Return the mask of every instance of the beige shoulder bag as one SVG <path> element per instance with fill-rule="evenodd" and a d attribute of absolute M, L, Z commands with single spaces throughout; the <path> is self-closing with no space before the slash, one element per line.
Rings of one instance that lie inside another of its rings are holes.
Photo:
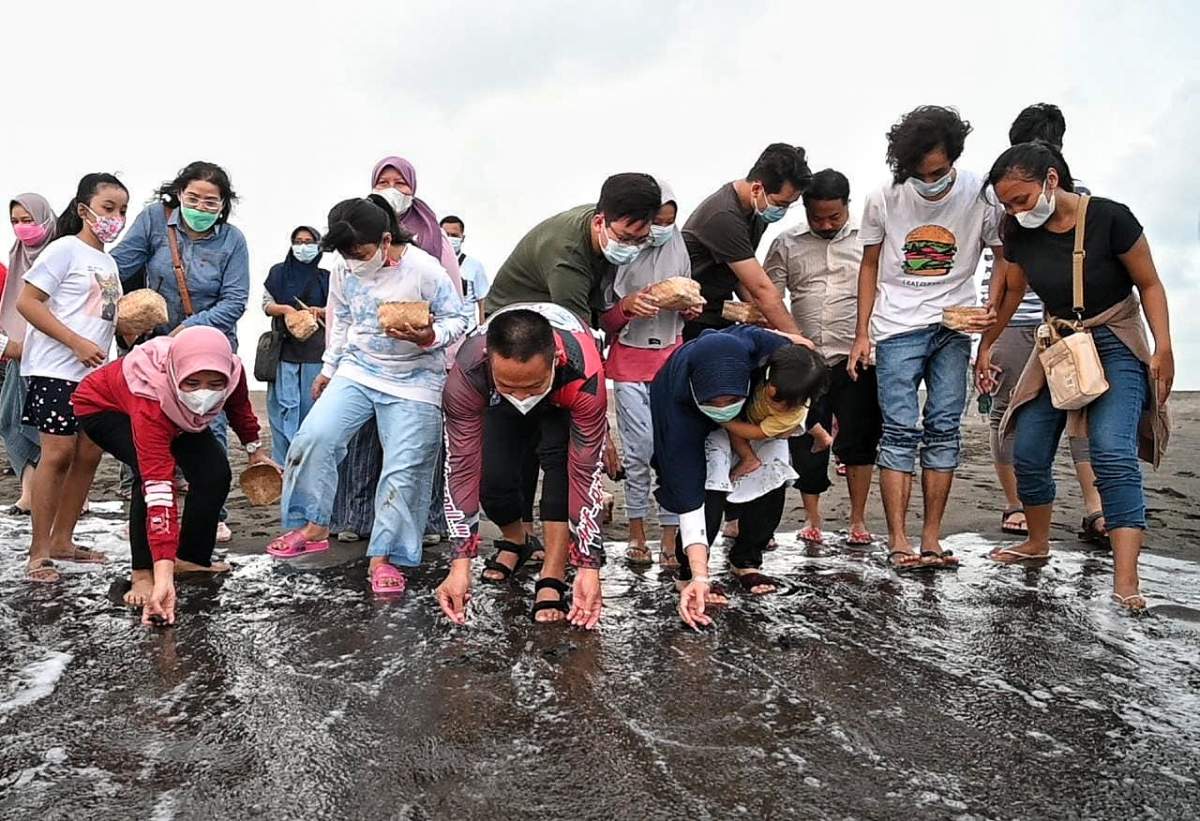
<path fill-rule="evenodd" d="M 1076 318 L 1073 322 L 1047 316 L 1047 322 L 1038 328 L 1038 356 L 1044 370 L 1053 406 L 1061 410 L 1076 410 L 1084 407 L 1106 392 L 1109 387 L 1091 331 L 1083 325 L 1084 298 L 1085 224 L 1089 196 L 1083 195 L 1080 200 L 1074 235 L 1073 268 L 1073 306 Z"/>

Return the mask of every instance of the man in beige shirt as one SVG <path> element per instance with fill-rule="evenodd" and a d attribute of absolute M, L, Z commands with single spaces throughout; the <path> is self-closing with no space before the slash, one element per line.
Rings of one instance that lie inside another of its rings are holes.
<path fill-rule="evenodd" d="M 802 334 L 812 340 L 831 368 L 831 390 L 810 410 L 810 419 L 830 431 L 835 417 L 838 428 L 831 448 L 845 467 L 851 504 L 849 545 L 867 545 L 873 541 L 864 517 L 882 425 L 873 366 L 862 368 L 857 381 L 851 380 L 845 366 L 856 334 L 858 271 L 863 253 L 856 226 L 849 221 L 849 182 L 843 174 L 828 168 L 816 174 L 803 196 L 807 222 L 790 228 L 774 240 L 766 257 L 764 268 L 782 297 L 787 290 L 793 317 Z M 811 435 L 790 439 L 792 464 L 799 476 L 794 486 L 801 491 L 806 512 L 806 524 L 798 535 L 803 541 L 823 543 L 820 495 L 831 486 L 828 476 L 828 442 L 815 441 Z"/>

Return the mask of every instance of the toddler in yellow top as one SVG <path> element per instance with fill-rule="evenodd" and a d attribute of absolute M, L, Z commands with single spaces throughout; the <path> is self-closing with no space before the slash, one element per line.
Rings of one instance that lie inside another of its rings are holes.
<path fill-rule="evenodd" d="M 778 349 L 769 357 L 762 381 L 755 388 L 744 412 L 745 421 L 737 420 L 725 424 L 732 450 L 740 460 L 730 474 L 731 481 L 749 474 L 762 465 L 750 444 L 750 440 L 784 438 L 803 433 L 808 412 L 812 403 L 827 391 L 830 378 L 827 367 L 820 356 L 810 349 L 799 345 L 789 345 Z M 832 444 L 832 436 L 818 423 L 809 431 L 814 439 L 814 453 Z"/>

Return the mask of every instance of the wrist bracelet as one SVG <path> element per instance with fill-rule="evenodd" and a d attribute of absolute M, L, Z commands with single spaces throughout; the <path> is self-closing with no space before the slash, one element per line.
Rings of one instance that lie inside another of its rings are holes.
<path fill-rule="evenodd" d="M 690 581 L 693 582 L 699 582 L 711 586 L 711 577 L 707 575 L 693 575 Z"/>

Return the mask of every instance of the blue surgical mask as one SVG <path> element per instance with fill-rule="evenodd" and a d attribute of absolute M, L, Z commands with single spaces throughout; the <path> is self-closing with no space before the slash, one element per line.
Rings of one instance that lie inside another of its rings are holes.
<path fill-rule="evenodd" d="M 671 238 L 674 232 L 674 225 L 662 226 L 652 223 L 651 228 L 650 242 L 652 246 L 660 247 L 666 244 Z"/>
<path fill-rule="evenodd" d="M 694 388 L 691 388 L 693 399 L 700 411 L 712 420 L 720 424 L 732 421 L 739 415 L 746 401 L 744 398 L 728 406 L 719 406 L 704 404 L 699 401 L 695 396 Z"/>
<path fill-rule="evenodd" d="M 315 243 L 298 243 L 292 245 L 292 252 L 294 257 L 299 261 L 303 263 L 308 263 L 315 259 L 319 253 L 319 246 Z"/>
<path fill-rule="evenodd" d="M 771 204 L 764 189 L 763 193 L 765 205 L 762 211 L 759 210 L 756 203 L 754 203 L 755 213 L 767 223 L 773 223 L 782 219 L 787 213 L 789 206 Z"/>
<path fill-rule="evenodd" d="M 642 245 L 633 245 L 619 242 L 610 235 L 606 225 L 601 227 L 608 242 L 602 246 L 602 251 L 606 259 L 611 263 L 619 266 L 628 264 L 635 260 L 642 250 Z"/>
<path fill-rule="evenodd" d="M 955 179 L 953 167 L 945 176 L 931 183 L 927 183 L 916 177 L 910 177 L 908 181 L 917 193 L 923 197 L 929 199 L 939 196 L 951 186 Z"/>

